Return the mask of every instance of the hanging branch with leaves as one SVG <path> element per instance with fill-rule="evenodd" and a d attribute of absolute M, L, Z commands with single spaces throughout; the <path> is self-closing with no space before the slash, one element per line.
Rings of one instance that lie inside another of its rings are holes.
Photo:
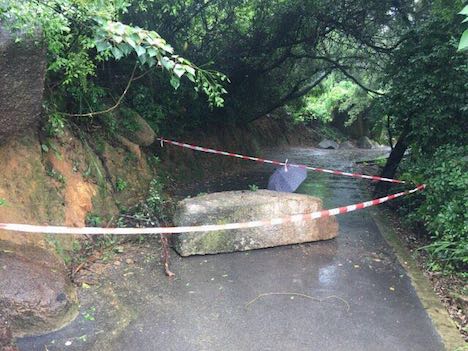
<path fill-rule="evenodd" d="M 196 84 L 195 91 L 202 91 L 208 96 L 210 104 L 214 107 L 222 107 L 224 102 L 222 95 L 228 93 L 221 83 L 230 81 L 225 75 L 216 71 L 202 69 L 183 57 L 174 54 L 174 49 L 162 38 L 154 31 L 150 31 L 137 27 L 128 26 L 120 22 L 108 21 L 99 20 L 96 29 L 95 43 L 97 51 L 107 57 L 111 56 L 117 60 L 132 53 L 136 53 L 139 62 L 150 67 L 157 65 L 170 74 L 170 82 L 174 89 L 178 89 L 180 85 L 180 80 L 184 75 L 191 81 Z"/>

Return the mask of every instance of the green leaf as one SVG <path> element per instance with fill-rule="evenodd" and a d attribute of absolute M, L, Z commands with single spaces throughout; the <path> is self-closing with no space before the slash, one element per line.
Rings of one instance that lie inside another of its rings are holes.
<path fill-rule="evenodd" d="M 111 51 L 116 60 L 120 60 L 120 58 L 122 58 L 124 56 L 121 50 L 116 47 L 111 47 Z"/>
<path fill-rule="evenodd" d="M 122 36 L 125 32 L 127 26 L 123 24 L 120 22 L 115 22 L 113 27 L 113 31 L 117 34 Z"/>
<path fill-rule="evenodd" d="M 104 41 L 100 40 L 102 41 L 96 41 L 96 48 L 98 52 L 101 52 L 106 50 L 112 47 L 110 43 L 108 41 Z"/>
<path fill-rule="evenodd" d="M 170 83 L 175 90 L 177 90 L 180 85 L 180 79 L 176 76 L 172 76 L 170 80 Z"/>
<path fill-rule="evenodd" d="M 144 55 L 138 56 L 138 59 L 143 66 L 147 61 L 148 56 L 145 53 Z"/>
<path fill-rule="evenodd" d="M 137 44 L 135 45 L 140 45 L 141 43 L 140 36 L 139 38 L 138 34 L 134 33 L 129 37 Z"/>
<path fill-rule="evenodd" d="M 125 43 L 122 43 L 117 46 L 118 47 L 120 51 L 121 50 L 124 55 L 125 56 L 131 53 L 133 49 L 129 44 Z"/>
<path fill-rule="evenodd" d="M 133 38 L 129 37 L 125 37 L 127 38 L 124 38 L 127 43 L 135 49 L 136 49 L 137 45 L 135 41 L 134 42 Z"/>
<path fill-rule="evenodd" d="M 186 75 L 189 80 L 195 83 L 196 81 L 195 76 L 188 72 L 187 71 L 187 75 Z"/>
<path fill-rule="evenodd" d="M 141 56 L 146 53 L 146 49 L 145 48 L 141 46 L 137 46 L 135 49 L 136 52 L 138 56 Z"/>
<path fill-rule="evenodd" d="M 163 58 L 162 56 L 161 62 L 160 60 L 162 66 L 166 69 L 168 70 L 172 70 L 174 66 L 174 62 L 169 59 L 168 57 L 164 56 Z"/>
<path fill-rule="evenodd" d="M 157 49 L 153 47 L 149 47 L 147 50 L 148 55 L 151 57 L 153 57 L 157 55 L 158 51 Z"/>
<path fill-rule="evenodd" d="M 167 52 L 172 54 L 174 51 L 174 49 L 168 44 L 162 44 L 161 43 L 160 48 L 166 51 Z"/>
<path fill-rule="evenodd" d="M 119 35 L 113 35 L 112 38 L 112 40 L 116 42 L 117 43 L 121 43 L 123 39 L 123 37 Z"/>
<path fill-rule="evenodd" d="M 181 65 L 177 64 L 176 64 L 173 70 L 174 74 L 178 77 L 180 78 L 186 71 L 185 70 Z"/>
<path fill-rule="evenodd" d="M 188 65 L 183 65 L 183 67 L 187 72 L 188 73 L 194 76 L 195 76 L 195 69 L 192 67 Z"/>
<path fill-rule="evenodd" d="M 458 51 L 464 51 L 468 49 L 468 29 L 464 31 L 460 40 L 458 48 Z"/>
<path fill-rule="evenodd" d="M 466 5 L 458 14 L 464 15 L 468 16 L 468 5 Z"/>

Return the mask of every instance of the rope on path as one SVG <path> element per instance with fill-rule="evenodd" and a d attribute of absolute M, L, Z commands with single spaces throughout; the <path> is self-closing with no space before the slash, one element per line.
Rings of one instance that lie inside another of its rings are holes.
<path fill-rule="evenodd" d="M 335 295 L 332 295 L 321 298 L 316 297 L 300 293 L 290 292 L 270 292 L 268 293 L 264 293 L 260 294 L 250 301 L 245 305 L 245 308 L 247 308 L 258 300 L 264 297 L 271 296 L 279 295 L 284 296 L 292 296 L 290 297 L 296 296 L 308 299 L 310 299 L 317 302 L 323 302 L 328 299 L 336 299 L 340 301 L 344 304 L 346 305 L 347 311 L 348 313 L 350 309 L 350 306 L 348 302 L 342 298 Z"/>

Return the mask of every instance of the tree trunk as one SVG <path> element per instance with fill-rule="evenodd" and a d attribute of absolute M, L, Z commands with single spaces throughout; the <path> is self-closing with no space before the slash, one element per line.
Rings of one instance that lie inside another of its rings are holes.
<path fill-rule="evenodd" d="M 390 117 L 391 116 L 387 115 L 387 129 L 389 145 L 392 151 L 393 151 L 394 146 L 393 145 L 393 136 L 390 123 Z"/>
<path fill-rule="evenodd" d="M 392 150 L 388 159 L 381 174 L 381 177 L 390 178 L 394 178 L 399 165 L 409 145 L 409 139 L 408 137 L 410 129 L 410 124 L 407 122 L 396 144 Z M 391 183 L 385 182 L 380 182 L 375 189 L 375 194 L 380 195 L 388 192 L 391 185 Z"/>

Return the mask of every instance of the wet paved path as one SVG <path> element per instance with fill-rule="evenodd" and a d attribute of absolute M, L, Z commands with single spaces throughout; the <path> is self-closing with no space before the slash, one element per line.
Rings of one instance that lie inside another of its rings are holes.
<path fill-rule="evenodd" d="M 177 275 L 175 280 L 166 279 L 157 265 L 157 252 L 146 246 L 128 249 L 137 259 L 137 264 L 110 268 L 99 284 L 80 291 L 82 302 L 81 315 L 76 321 L 61 331 L 37 338 L 27 338 L 19 341 L 20 350 L 111 350 L 115 351 L 184 350 L 228 351 L 255 350 L 321 350 L 401 350 L 422 351 L 443 350 L 442 344 L 419 300 L 405 272 L 384 240 L 368 211 L 363 210 L 338 216 L 340 231 L 338 239 L 327 241 L 239 253 L 181 258 L 173 254 L 172 269 Z M 322 195 L 328 208 L 363 201 L 367 197 L 359 190 L 358 179 L 309 173 L 309 177 L 297 192 Z M 266 156 L 325 167 L 349 170 L 353 159 L 371 157 L 373 152 L 306 149 L 290 149 L 282 152 L 273 152 Z M 222 190 L 247 189 L 250 183 L 264 188 L 272 168 L 264 165 L 244 177 L 229 179 L 196 188 L 196 192 Z M 247 304 L 261 294 L 284 293 L 306 294 L 314 299 L 288 295 L 267 295 Z"/>

